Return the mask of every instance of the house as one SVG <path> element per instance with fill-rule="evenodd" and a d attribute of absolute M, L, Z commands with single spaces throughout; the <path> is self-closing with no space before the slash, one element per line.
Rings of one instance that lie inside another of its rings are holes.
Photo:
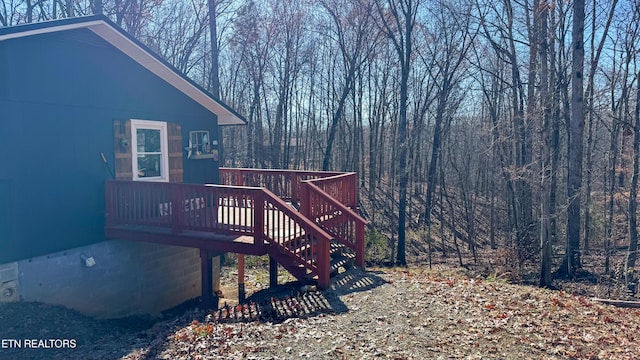
<path fill-rule="evenodd" d="M 0 229 L 0 301 L 38 301 L 66 306 L 96 317 L 118 317 L 163 310 L 201 295 L 208 301 L 212 296 L 211 259 L 223 252 L 269 255 L 298 277 L 327 286 L 332 242 L 355 251 L 357 264 L 364 266 L 364 220 L 357 215 L 357 189 L 354 173 L 291 172 L 244 169 L 220 169 L 218 161 L 220 126 L 244 124 L 243 117 L 186 77 L 152 51 L 102 15 L 0 28 Z"/>

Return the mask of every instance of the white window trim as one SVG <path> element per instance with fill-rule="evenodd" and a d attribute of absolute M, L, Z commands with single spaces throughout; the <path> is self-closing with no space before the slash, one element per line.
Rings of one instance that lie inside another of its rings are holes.
<path fill-rule="evenodd" d="M 167 123 L 162 121 L 156 121 L 135 119 L 131 119 L 131 139 L 132 163 L 133 181 L 144 181 L 169 182 L 169 159 L 168 146 Z M 161 144 L 161 177 L 139 177 L 138 172 L 137 129 L 145 129 L 160 130 Z"/>

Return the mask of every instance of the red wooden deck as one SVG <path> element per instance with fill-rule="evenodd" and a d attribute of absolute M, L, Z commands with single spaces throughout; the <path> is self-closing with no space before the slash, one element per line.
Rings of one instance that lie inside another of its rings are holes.
<path fill-rule="evenodd" d="M 357 177 L 355 173 L 315 172 L 280 170 L 235 169 L 221 168 L 221 185 L 168 183 L 130 181 L 107 181 L 105 188 L 106 204 L 105 234 L 109 238 L 153 242 L 198 248 L 204 253 L 221 252 L 256 255 L 268 254 L 300 280 L 316 279 L 321 288 L 329 285 L 331 248 L 332 242 L 340 244 L 354 251 L 357 265 L 364 268 L 364 232 L 366 221 L 357 214 Z"/>

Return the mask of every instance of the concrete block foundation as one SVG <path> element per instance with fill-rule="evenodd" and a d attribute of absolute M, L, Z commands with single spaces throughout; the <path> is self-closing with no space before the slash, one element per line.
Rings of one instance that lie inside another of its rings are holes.
<path fill-rule="evenodd" d="M 180 304 L 201 294 L 200 258 L 198 249 L 139 242 L 116 240 L 111 240 L 103 242 L 7 264 L 0 265 L 0 301 L 32 301 L 64 306 L 96 318 L 116 318 L 139 314 L 156 313 Z M 11 296 L 3 299 L 3 287 L 12 289 Z M 94 264 L 86 259 L 93 258 Z"/>

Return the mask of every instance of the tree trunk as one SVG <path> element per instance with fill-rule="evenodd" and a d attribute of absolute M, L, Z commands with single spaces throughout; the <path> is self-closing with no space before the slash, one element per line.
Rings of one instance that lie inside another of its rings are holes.
<path fill-rule="evenodd" d="M 326 150 L 324 156 L 322 168 L 323 171 L 329 171 L 330 169 L 332 152 L 333 145 L 337 131 L 339 122 L 343 115 L 346 100 L 349 94 L 353 81 L 355 69 L 349 68 L 349 73 L 346 79 L 341 95 L 334 113 L 333 113 Z"/>
<path fill-rule="evenodd" d="M 619 123 L 614 118 L 614 120 L 610 137 L 610 142 L 608 166 L 608 175 L 606 179 L 608 180 L 608 200 L 606 208 L 605 235 L 605 241 L 604 245 L 605 255 L 605 274 L 610 273 L 610 257 L 613 237 L 614 213 L 616 182 L 615 178 L 617 163 L 618 151 Z"/>
<path fill-rule="evenodd" d="M 547 21 L 548 13 L 546 5 L 540 6 L 539 1 L 534 1 L 534 26 L 538 27 L 540 44 L 539 48 L 540 66 L 540 98 L 543 109 L 542 134 L 541 174 L 540 217 L 541 215 L 540 228 L 540 246 L 541 250 L 540 259 L 540 277 L 539 286 L 548 288 L 552 287 L 551 278 L 552 254 L 552 235 L 551 220 L 554 209 L 551 208 L 551 159 L 552 133 L 551 135 L 552 105 L 551 88 L 549 82 L 548 29 L 548 23 Z"/>
<path fill-rule="evenodd" d="M 640 85 L 637 92 L 634 123 L 633 160 L 633 170 L 631 182 L 628 209 L 629 214 L 628 218 L 629 244 L 625 266 L 625 283 L 630 292 L 635 295 L 637 291 L 637 281 L 634 269 L 637 257 L 638 241 L 637 216 L 638 179 L 640 168 Z M 640 76 L 640 71 L 637 75 Z"/>
<path fill-rule="evenodd" d="M 443 89 L 440 89 L 436 114 L 435 124 L 431 154 L 431 158 L 428 169 L 427 176 L 427 188 L 424 218 L 425 226 L 430 227 L 431 223 L 431 216 L 433 193 L 434 195 L 436 181 L 437 159 L 439 158 L 441 143 L 442 125 L 446 103 L 446 94 L 447 90 Z M 444 87 L 449 85 L 443 84 Z"/>
<path fill-rule="evenodd" d="M 571 116 L 568 128 L 569 145 L 568 150 L 568 167 L 567 194 L 569 202 L 567 213 L 567 232 L 566 255 L 567 271 L 569 276 L 574 276 L 581 267 L 580 241 L 581 209 L 582 166 L 583 152 L 584 114 L 583 72 L 584 64 L 584 30 L 585 6 L 584 1 L 574 1 L 574 7 L 572 37 L 572 77 Z"/>
<path fill-rule="evenodd" d="M 93 10 L 94 14 L 97 14 L 102 15 L 103 13 L 103 0 L 93 0 Z M 54 0 L 54 4 L 55 2 L 55 0 Z"/>
<path fill-rule="evenodd" d="M 216 0 L 208 0 L 209 25 L 211 48 L 211 59 L 212 63 L 211 67 L 210 86 L 210 91 L 216 98 L 220 99 L 220 87 L 218 74 L 219 70 L 218 50 L 217 41 Z M 221 267 L 221 256 L 217 256 L 212 259 L 213 283 L 213 287 L 214 295 L 220 291 Z M 223 148 L 223 137 L 222 130 L 221 128 L 218 140 L 219 154 L 219 163 L 223 164 L 224 151 Z"/>
<path fill-rule="evenodd" d="M 407 166 L 407 114 L 409 83 L 413 45 L 413 30 L 415 23 L 419 0 L 388 0 L 389 9 L 392 15 L 391 19 L 387 17 L 387 11 L 378 4 L 378 14 L 382 23 L 380 27 L 392 42 L 399 60 L 401 76 L 399 87 L 400 93 L 398 126 L 396 138 L 397 142 L 398 160 L 396 165 L 398 170 L 398 191 L 399 195 L 398 218 L 397 264 L 406 266 L 406 223 L 408 175 L 409 170 Z"/>
<path fill-rule="evenodd" d="M 397 263 L 402 266 L 406 266 L 406 219 L 407 197 L 408 172 L 407 163 L 407 111 L 408 93 L 409 61 L 411 45 L 409 36 L 407 34 L 407 51 L 406 62 L 403 66 L 400 87 L 400 112 L 397 137 L 398 137 L 398 160 L 399 182 L 398 181 L 399 197 L 398 226 L 398 240 Z"/>

